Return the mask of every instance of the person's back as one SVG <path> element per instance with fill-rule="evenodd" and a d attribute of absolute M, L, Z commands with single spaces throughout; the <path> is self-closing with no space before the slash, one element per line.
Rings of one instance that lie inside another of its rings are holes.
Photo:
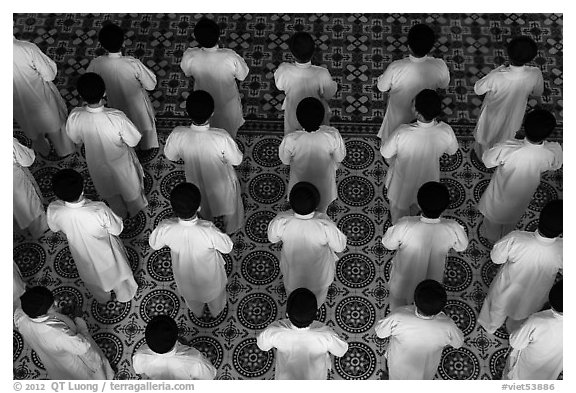
<path fill-rule="evenodd" d="M 412 53 L 406 58 L 392 62 L 378 79 L 377 87 L 380 91 L 389 93 L 386 111 L 383 122 L 377 136 L 385 143 L 395 129 L 402 124 L 412 121 L 415 117 L 412 111 L 412 101 L 417 94 L 424 89 L 448 88 L 450 77 L 448 68 L 444 60 L 426 56 L 432 48 L 435 40 L 434 33 L 428 26 L 420 24 L 412 27 L 408 35 L 408 43 Z"/>

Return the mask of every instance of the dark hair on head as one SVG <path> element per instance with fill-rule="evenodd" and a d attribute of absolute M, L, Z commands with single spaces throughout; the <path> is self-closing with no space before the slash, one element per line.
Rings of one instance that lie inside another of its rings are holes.
<path fill-rule="evenodd" d="M 429 89 L 424 89 L 417 94 L 415 98 L 415 103 L 414 103 L 416 111 L 422 115 L 424 119 L 428 121 L 432 120 L 441 114 L 441 99 L 437 92 L 433 90 Z"/>
<path fill-rule="evenodd" d="M 300 31 L 295 33 L 290 38 L 288 43 L 291 52 L 295 58 L 297 62 L 301 63 L 305 63 L 310 61 L 314 53 L 315 48 L 315 44 L 313 38 L 309 33 Z"/>
<path fill-rule="evenodd" d="M 538 231 L 542 236 L 550 238 L 558 237 L 563 231 L 563 200 L 552 200 L 545 205 L 540 214 L 538 226 Z"/>
<path fill-rule="evenodd" d="M 549 293 L 549 297 L 548 297 L 550 305 L 555 311 L 562 313 L 563 311 L 563 280 L 560 280 L 554 284 L 551 289 Z"/>
<path fill-rule="evenodd" d="M 157 353 L 162 354 L 169 352 L 175 346 L 178 336 L 178 327 L 174 319 L 166 315 L 157 315 L 152 318 L 146 327 L 145 334 L 146 342 L 151 350 Z"/>
<path fill-rule="evenodd" d="M 199 125 L 206 123 L 211 116 L 214 112 L 214 101 L 211 95 L 207 91 L 201 90 L 197 90 L 190 93 L 186 101 L 186 109 L 189 116 L 194 124 Z"/>
<path fill-rule="evenodd" d="M 173 212 L 177 218 L 188 219 L 192 217 L 196 214 L 201 202 L 201 193 L 197 186 L 191 183 L 185 182 L 177 185 L 173 188 L 170 194 L 170 200 Z"/>
<path fill-rule="evenodd" d="M 212 48 L 217 44 L 220 34 L 220 30 L 218 24 L 214 21 L 203 16 L 196 24 L 194 28 L 194 36 L 200 47 L 208 48 Z"/>
<path fill-rule="evenodd" d="M 57 198 L 66 202 L 74 202 L 78 200 L 83 192 L 84 182 L 82 175 L 73 169 L 68 168 L 66 169 L 62 169 L 52 176 L 52 189 Z"/>
<path fill-rule="evenodd" d="M 123 29 L 119 26 L 113 23 L 109 23 L 104 25 L 99 32 L 98 39 L 102 47 L 111 53 L 115 53 L 120 52 L 124 41 L 124 33 Z"/>
<path fill-rule="evenodd" d="M 297 106 L 296 112 L 296 116 L 298 121 L 303 128 L 305 130 L 310 132 L 318 130 L 323 121 L 325 114 L 325 109 L 321 101 L 316 98 L 312 97 L 306 97 L 299 102 Z"/>
<path fill-rule="evenodd" d="M 555 117 L 551 112 L 543 109 L 536 109 L 527 113 L 524 120 L 524 127 L 526 138 L 532 142 L 540 142 L 546 139 L 553 131 L 557 124 Z"/>
<path fill-rule="evenodd" d="M 78 78 L 77 83 L 77 90 L 82 99 L 89 104 L 97 104 L 103 97 L 105 93 L 106 89 L 104 81 L 101 76 L 95 73 L 91 72 L 86 72 Z"/>
<path fill-rule="evenodd" d="M 417 195 L 417 201 L 425 217 L 430 218 L 438 218 L 446 209 L 449 205 L 450 201 L 450 196 L 448 188 L 443 183 L 432 181 L 424 184 L 419 188 Z"/>
<path fill-rule="evenodd" d="M 415 304 L 421 315 L 428 316 L 432 316 L 441 312 L 447 303 L 447 294 L 445 289 L 438 281 L 427 279 L 418 284 L 414 293 L 414 298 Z"/>
<path fill-rule="evenodd" d="M 305 288 L 298 288 L 289 294 L 286 308 L 289 320 L 295 326 L 299 328 L 304 328 L 310 326 L 316 317 L 317 311 L 317 299 L 313 292 Z"/>
<path fill-rule="evenodd" d="M 54 297 L 52 292 L 48 288 L 41 286 L 35 286 L 25 291 L 23 295 L 20 296 L 21 307 L 28 317 L 32 318 L 36 318 L 40 316 L 45 315 L 54 302 Z"/>
<path fill-rule="evenodd" d="M 408 45 L 416 57 L 422 57 L 428 54 L 434 45 L 436 39 L 434 31 L 428 26 L 424 24 L 416 24 L 410 28 L 408 35 Z"/>
<path fill-rule="evenodd" d="M 289 196 L 289 200 L 292 210 L 296 213 L 302 215 L 306 215 L 315 211 L 320 201 L 320 194 L 317 188 L 312 183 L 306 182 L 299 182 L 294 185 L 291 190 Z"/>
<path fill-rule="evenodd" d="M 508 55 L 512 64 L 518 66 L 524 65 L 532 60 L 536 57 L 538 48 L 536 42 L 532 38 L 525 36 L 519 36 L 515 37 L 508 43 L 507 48 Z"/>

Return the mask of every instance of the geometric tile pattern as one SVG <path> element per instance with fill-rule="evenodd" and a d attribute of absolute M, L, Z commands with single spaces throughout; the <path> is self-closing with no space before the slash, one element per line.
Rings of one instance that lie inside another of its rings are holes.
<path fill-rule="evenodd" d="M 563 14 L 375 14 L 205 14 L 217 21 L 221 29 L 220 46 L 232 49 L 245 59 L 250 69 L 248 76 L 239 86 L 246 120 L 271 120 L 282 118 L 281 104 L 285 95 L 275 87 L 273 73 L 282 61 L 293 61 L 286 41 L 294 31 L 308 31 L 314 36 L 317 49 L 312 62 L 327 68 L 338 85 L 338 92 L 330 102 L 334 122 L 366 122 L 381 123 L 385 109 L 386 95 L 376 89 L 377 79 L 391 62 L 408 55 L 407 33 L 411 25 L 425 22 L 435 30 L 437 41 L 431 54 L 446 61 L 451 74 L 450 84 L 443 94 L 443 112 L 445 120 L 451 124 L 475 124 L 483 100 L 473 92 L 474 83 L 493 69 L 507 61 L 505 43 L 512 37 L 520 34 L 532 37 L 538 45 L 538 54 L 531 64 L 542 69 L 545 85 L 541 105 L 553 112 L 560 123 L 563 117 Z M 158 84 L 150 96 L 158 116 L 185 116 L 185 98 L 194 81 L 185 77 L 179 66 L 183 53 L 188 47 L 198 45 L 193 38 L 193 26 L 204 14 L 104 14 L 14 14 L 14 34 L 16 38 L 34 42 L 58 64 L 58 74 L 55 82 L 70 108 L 78 105 L 79 101 L 74 85 L 78 76 L 84 72 L 91 59 L 105 52 L 98 44 L 97 35 L 104 21 L 112 21 L 122 26 L 126 33 L 124 53 L 138 58 L 157 75 Z M 532 98 L 528 104 L 532 108 L 538 102 Z"/>
<path fill-rule="evenodd" d="M 128 303 L 98 303 L 88 294 L 79 278 L 64 236 L 50 232 L 38 242 L 15 232 L 13 256 L 27 284 L 48 286 L 64 306 L 78 305 L 83 311 L 92 335 L 117 371 L 117 379 L 138 379 L 131 365 L 132 354 L 143 344 L 145 324 L 155 315 L 168 314 L 177 320 L 181 337 L 206 355 L 218 369 L 219 379 L 273 379 L 274 353 L 260 351 L 255 344 L 257 334 L 270 323 L 284 316 L 286 297 L 278 262 L 280 247 L 267 242 L 265 228 L 270 219 L 287 208 L 285 194 L 289 169 L 278 161 L 277 150 L 282 136 L 265 134 L 239 134 L 238 143 L 245 158 L 237 170 L 242 187 L 247 223 L 244 229 L 232 236 L 234 247 L 226 261 L 228 305 L 216 319 L 205 313 L 200 319 L 191 314 L 177 291 L 172 273 L 169 252 L 166 248 L 154 252 L 148 245 L 148 236 L 160 220 L 171 215 L 168 197 L 170 189 L 184 178 L 182 164 L 169 161 L 163 156 L 161 148 L 139 157 L 144 167 L 149 207 L 134 217 L 124 221 L 125 228 L 120 236 L 127 249 L 131 266 L 139 286 L 138 294 Z M 330 379 L 386 379 L 382 363 L 387 341 L 375 337 L 374 323 L 388 314 L 388 281 L 392 254 L 381 245 L 382 234 L 390 226 L 384 180 L 387 167 L 377 149 L 378 141 L 375 137 L 344 134 L 348 153 L 337 174 L 338 198 L 328 209 L 328 214 L 348 237 L 348 245 L 337 264 L 335 280 L 317 318 L 333 327 L 350 346 L 344 357 L 335 359 Z M 490 244 L 477 232 L 481 217 L 475 206 L 492 173 L 471 154 L 472 139 L 460 138 L 460 148 L 455 156 L 441 158 L 442 181 L 449 187 L 452 203 L 445 215 L 464 224 L 471 243 L 464 253 L 449 253 L 444 281 L 449 300 L 445 310 L 465 334 L 465 344 L 461 349 L 446 348 L 436 375 L 436 379 L 498 379 L 502 371 L 507 347 L 507 335 L 503 330 L 489 336 L 475 323 L 487 289 L 498 268 L 489 259 Z M 547 200 L 562 196 L 562 169 L 545 175 L 519 227 L 533 229 L 539 212 Z M 57 169 L 70 167 L 87 174 L 84 157 L 77 153 L 62 160 L 39 156 L 31 169 L 48 201 L 55 199 L 49 191 L 49 178 Z M 19 333 L 13 332 L 14 379 L 41 379 L 47 377 L 41 361 L 23 341 Z M 89 182 L 85 193 L 92 199 L 98 198 Z M 168 130 L 161 129 L 159 140 L 162 147 Z M 18 131 L 16 135 L 24 144 L 30 142 Z"/>

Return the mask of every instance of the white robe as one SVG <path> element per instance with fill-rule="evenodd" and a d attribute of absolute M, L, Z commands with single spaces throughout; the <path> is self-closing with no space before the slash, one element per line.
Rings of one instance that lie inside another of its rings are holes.
<path fill-rule="evenodd" d="M 88 199 L 84 199 L 75 203 L 64 202 L 59 200 L 54 201 L 48 206 L 47 215 L 48 225 L 53 232 L 63 232 L 67 238 L 71 254 L 76 265 L 78 272 L 86 287 L 100 303 L 109 300 L 109 291 L 114 290 L 118 302 L 127 302 L 133 298 L 137 290 L 137 286 L 132 273 L 124 246 L 118 236 L 123 230 L 122 220 L 108 207 L 102 202 L 95 202 Z"/>
<path fill-rule="evenodd" d="M 14 323 L 24 340 L 36 353 L 45 367 L 49 378 L 56 380 L 86 380 L 113 379 L 114 373 L 102 351 L 93 340 L 83 319 L 77 317 L 73 321 L 66 316 L 55 312 L 50 312 L 37 318 L 29 318 L 20 307 L 14 314 Z"/>
<path fill-rule="evenodd" d="M 419 58 L 409 55 L 409 57 L 392 62 L 378 79 L 377 88 L 383 92 L 389 92 L 386 112 L 378 136 L 384 143 L 396 128 L 415 119 L 415 115 L 412 109 L 412 100 L 422 89 L 430 89 L 447 88 L 450 80 L 449 70 L 444 60 L 426 56 Z"/>
<path fill-rule="evenodd" d="M 138 374 L 142 374 L 153 380 L 214 380 L 217 370 L 203 354 L 194 348 L 177 342 L 172 350 L 166 353 L 160 354 L 152 351 L 146 343 L 137 350 L 132 359 L 134 371 Z"/>
<path fill-rule="evenodd" d="M 397 128 L 384 143 L 380 150 L 383 157 L 388 160 L 389 166 L 385 181 L 385 185 L 390 204 L 402 209 L 406 209 L 417 202 L 417 193 L 420 186 L 429 181 L 440 181 L 440 167 L 439 158 L 445 153 L 452 155 L 458 151 L 458 142 L 452 128 L 446 123 L 435 120 L 429 123 L 418 122 L 409 124 L 404 124 Z"/>
<path fill-rule="evenodd" d="M 152 71 L 142 64 L 140 60 L 130 56 L 124 56 L 120 53 L 111 53 L 106 56 L 100 56 L 92 60 L 86 71 L 98 73 L 105 82 L 108 105 L 121 111 L 131 120 L 142 135 L 139 146 L 143 149 L 155 148 L 159 146 L 156 130 L 153 106 L 146 90 L 153 90 L 156 85 L 156 76 Z"/>
<path fill-rule="evenodd" d="M 442 283 L 444 278 L 446 256 L 451 248 L 461 253 L 468 247 L 468 239 L 464 228 L 456 221 L 442 218 L 432 219 L 421 217 L 409 216 L 402 218 L 393 226 L 388 229 L 382 239 L 382 243 L 388 250 L 398 250 L 393 258 L 389 284 L 391 295 L 398 298 L 408 299 L 410 304 L 413 300 L 414 290 L 419 283 L 425 279 L 432 279 Z"/>
<path fill-rule="evenodd" d="M 35 157 L 34 151 L 19 143 L 16 138 L 13 138 L 13 215 L 20 229 L 28 228 L 35 219 L 42 218 L 45 214 L 42 197 L 37 183 L 30 171 L 27 167 L 33 164 Z"/>
<path fill-rule="evenodd" d="M 243 212 L 240 184 L 233 166 L 239 165 L 242 161 L 243 156 L 236 143 L 228 133 L 221 129 L 212 128 L 208 126 L 198 126 L 192 125 L 188 127 L 180 126 L 175 128 L 167 138 L 164 149 L 165 156 L 170 160 L 174 161 L 183 160 L 186 177 L 186 181 L 195 184 L 201 191 L 201 216 L 207 219 L 224 215 L 230 215 Z"/>
<path fill-rule="evenodd" d="M 179 292 L 185 299 L 189 308 L 191 308 L 191 301 L 207 303 L 215 299 L 223 293 L 226 289 L 227 278 L 225 270 L 225 262 L 221 253 L 227 254 L 231 252 L 233 244 L 229 236 L 223 233 L 211 222 L 196 218 L 189 221 L 174 218 L 161 221 L 151 234 L 149 238 L 149 245 L 156 250 L 166 246 L 170 247 L 173 273 Z"/>
<path fill-rule="evenodd" d="M 77 144 L 84 143 L 86 152 L 86 160 L 89 172 L 96 190 L 101 197 L 105 199 L 119 195 L 126 202 L 134 201 L 142 197 L 144 186 L 143 178 L 144 174 L 142 167 L 133 149 L 141 139 L 141 135 L 133 124 L 124 113 L 118 110 L 102 106 L 95 108 L 84 106 L 72 110 L 66 125 L 66 130 L 71 139 Z"/>
<path fill-rule="evenodd" d="M 442 312 L 432 317 L 424 317 L 416 314 L 415 305 L 399 308 L 392 312 L 385 319 L 378 321 L 375 328 L 378 338 L 390 337 L 389 345 L 385 355 L 388 361 L 389 379 L 394 380 L 432 380 L 436 372 L 441 359 L 443 348 L 449 345 L 455 348 L 460 348 L 464 342 L 464 336 L 452 319 Z"/>
<path fill-rule="evenodd" d="M 26 285 L 22 278 L 22 277 L 17 264 L 13 260 L 13 311 L 20 307 L 21 302 L 20 301 L 20 296 L 24 293 L 26 289 Z"/>
<path fill-rule="evenodd" d="M 507 235 L 495 244 L 491 252 L 491 258 L 494 263 L 502 265 L 500 269 L 490 286 L 478 319 L 479 323 L 492 333 L 499 328 L 507 317 L 517 320 L 521 320 L 542 309 L 548 298 L 548 294 L 555 281 L 556 275 L 563 267 L 563 238 L 545 238 L 537 232 L 514 231 Z"/>
<path fill-rule="evenodd" d="M 542 96 L 544 85 L 542 73 L 538 67 L 522 66 L 518 67 L 501 65 L 476 82 L 474 86 L 474 92 L 479 95 L 486 94 L 483 102 L 474 133 L 476 141 L 486 149 L 493 147 L 497 143 L 514 138 L 515 133 L 520 130 L 527 107 L 527 102 L 529 95 Z"/>
<path fill-rule="evenodd" d="M 289 195 L 292 188 L 297 182 L 309 182 L 316 186 L 320 194 L 320 203 L 318 207 L 318 211 L 325 211 L 328 205 L 338 197 L 336 182 L 336 171 L 340 162 L 346 157 L 346 149 L 344 141 L 336 128 L 321 125 L 319 130 L 311 132 L 303 131 L 297 131 L 289 134 L 284 137 L 279 148 L 279 158 L 286 165 L 290 165 L 290 174 L 287 195 Z"/>
<path fill-rule="evenodd" d="M 216 46 L 212 48 L 189 48 L 184 52 L 180 66 L 186 77 L 194 77 L 194 90 L 205 90 L 211 95 L 215 103 L 215 110 L 211 120 L 211 125 L 216 128 L 221 128 L 225 130 L 235 139 L 238 128 L 244 124 L 241 100 L 237 85 L 235 80 L 243 81 L 249 73 L 249 69 L 244 59 L 232 50 Z"/>
<path fill-rule="evenodd" d="M 562 148 L 558 143 L 545 141 L 539 145 L 532 144 L 526 140 L 511 140 L 498 144 L 483 154 L 482 160 L 487 168 L 497 167 L 487 188 L 479 201 L 478 210 L 493 223 L 500 224 L 517 224 L 528 207 L 534 193 L 539 185 L 541 174 L 546 171 L 559 169 L 562 165 Z"/>
<path fill-rule="evenodd" d="M 298 328 L 292 325 L 288 318 L 274 322 L 257 336 L 257 346 L 264 352 L 276 347 L 275 380 L 326 380 L 328 371 L 331 367 L 331 361 L 330 354 L 341 358 L 348 350 L 348 344 L 339 338 L 332 328 L 319 321 L 313 321 L 311 325 L 305 328 Z"/>
<path fill-rule="evenodd" d="M 510 334 L 509 341 L 512 350 L 507 361 L 507 365 L 504 371 L 502 379 L 535 380 L 556 380 L 563 369 L 563 315 L 550 309 L 532 315 L 522 326 Z"/>
<path fill-rule="evenodd" d="M 315 66 L 309 63 L 281 63 L 274 75 L 275 84 L 278 89 L 285 92 L 285 98 L 282 105 L 284 112 L 284 126 L 285 134 L 302 129 L 296 117 L 296 110 L 298 105 L 301 100 L 307 97 L 313 97 L 318 99 L 322 102 L 325 109 L 325 115 L 323 124 L 328 124 L 330 117 L 330 109 L 327 102 L 334 96 L 337 90 L 337 83 L 331 79 L 330 73 L 327 69 L 319 66 Z"/>
<path fill-rule="evenodd" d="M 273 243 L 283 241 L 280 262 L 280 269 L 283 275 L 283 281 L 287 292 L 289 293 L 300 287 L 306 288 L 318 295 L 333 282 L 334 278 L 336 261 L 339 259 L 335 252 L 342 252 L 346 246 L 346 237 L 330 219 L 325 213 L 315 212 L 308 215 L 300 215 L 287 211 L 277 215 L 268 225 L 268 239 Z"/>
<path fill-rule="evenodd" d="M 57 73 L 56 63 L 48 57 L 33 43 L 18 40 L 13 38 L 13 115 L 27 137 L 33 140 L 41 139 L 47 133 L 60 157 L 74 152 L 75 146 L 63 132 L 63 127 L 66 121 L 67 111 L 66 105 L 53 81 Z"/>

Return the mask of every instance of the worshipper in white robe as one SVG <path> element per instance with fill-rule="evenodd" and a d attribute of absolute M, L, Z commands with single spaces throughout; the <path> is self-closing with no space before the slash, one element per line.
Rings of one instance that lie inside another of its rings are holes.
<path fill-rule="evenodd" d="M 305 182 L 299 182 L 293 187 L 290 193 L 290 203 L 292 210 L 278 214 L 268 225 L 268 238 L 271 243 L 283 242 L 280 261 L 280 269 L 283 275 L 283 284 L 288 295 L 297 288 L 306 288 L 313 292 L 319 305 L 323 304 L 326 298 L 330 284 L 334 281 L 336 262 L 339 258 L 336 253 L 344 251 L 347 238 L 330 219 L 326 214 L 315 210 L 321 197 L 313 184 Z"/>
<path fill-rule="evenodd" d="M 440 169 L 439 158 L 446 153 L 452 155 L 458 151 L 458 142 L 452 129 L 448 124 L 435 119 L 441 112 L 441 99 L 435 91 L 427 89 L 418 93 L 414 100 L 417 122 L 409 124 L 404 124 L 397 128 L 381 147 L 380 152 L 389 165 L 385 181 L 385 186 L 387 190 L 387 197 L 390 203 L 390 218 L 393 225 L 399 218 L 416 213 L 417 209 L 416 202 L 417 192 L 420 186 L 429 181 L 440 181 Z"/>
<path fill-rule="evenodd" d="M 296 117 L 304 129 L 290 133 L 284 137 L 279 147 L 279 159 L 286 165 L 290 165 L 290 174 L 288 186 L 288 196 L 293 186 L 299 182 L 309 182 L 315 185 L 320 194 L 320 201 L 317 211 L 326 212 L 329 205 L 337 198 L 336 173 L 339 163 L 346 157 L 346 149 L 344 141 L 336 128 L 321 125 L 324 115 L 324 108 L 319 99 L 309 97 L 302 100 L 298 105 L 296 111 Z"/>
<path fill-rule="evenodd" d="M 551 309 L 535 313 L 524 322 L 521 327 L 511 333 L 509 337 L 509 343 L 511 348 L 503 374 L 501 379 L 516 380 L 557 380 L 563 368 L 563 285 L 560 281 L 551 288 L 549 295 L 549 301 Z"/>
<path fill-rule="evenodd" d="M 446 186 L 437 182 L 428 182 L 420 187 L 417 196 L 418 204 L 422 210 L 422 216 L 414 216 L 404 217 L 386 231 L 381 243 L 389 250 L 398 250 L 393 258 L 389 284 L 389 302 L 391 312 L 401 306 L 412 304 L 414 292 L 417 285 L 425 279 L 430 279 L 440 282 L 444 281 L 445 263 L 450 248 L 462 253 L 468 246 L 468 239 L 464 228 L 454 220 L 439 218 L 443 211 L 448 207 L 450 196 Z"/>
<path fill-rule="evenodd" d="M 218 316 L 226 306 L 226 288 L 227 278 L 225 270 L 225 262 L 222 253 L 229 254 L 233 248 L 233 244 L 229 236 L 221 232 L 212 222 L 199 219 L 196 213 L 200 210 L 201 198 L 201 192 L 193 183 L 180 183 L 171 191 L 170 200 L 172 208 L 176 218 L 162 220 L 149 236 L 149 245 L 156 250 L 166 246 L 170 248 L 171 254 L 173 274 L 179 292 L 194 315 L 201 317 L 206 303 L 213 317 Z"/>
<path fill-rule="evenodd" d="M 26 290 L 26 285 L 22 278 L 20 271 L 17 264 L 13 260 L 13 311 L 14 311 L 21 306 L 20 297 Z"/>
<path fill-rule="evenodd" d="M 29 289 L 21 296 L 21 307 L 14 312 L 14 323 L 16 328 L 22 336 L 25 343 L 29 345 L 41 360 L 50 379 L 61 380 L 110 380 L 114 378 L 114 373 L 106 357 L 90 335 L 85 321 L 79 317 L 72 319 L 56 310 L 52 292 L 46 288 L 37 286 Z"/>
<path fill-rule="evenodd" d="M 413 110 L 412 101 L 417 94 L 424 89 L 430 89 L 434 90 L 440 88 L 444 89 L 448 87 L 450 79 L 449 69 L 444 61 L 427 55 L 435 44 L 435 36 L 433 30 L 424 24 L 418 24 L 411 27 L 408 34 L 408 44 L 411 53 L 408 58 L 393 61 L 386 69 L 384 73 L 378 78 L 377 85 L 378 90 L 389 93 L 386 111 L 382 124 L 378 133 L 382 145 L 386 142 L 392 133 L 401 125 L 413 121 L 415 117 Z"/>
<path fill-rule="evenodd" d="M 105 199 L 115 213 L 121 217 L 126 218 L 128 214 L 134 216 L 148 205 L 144 190 L 144 173 L 141 165 L 133 149 L 141 139 L 141 135 L 133 124 L 123 112 L 104 106 L 102 99 L 106 89 L 103 79 L 95 73 L 85 73 L 78 79 L 77 89 L 81 97 L 86 101 L 87 105 L 73 109 L 66 124 L 66 130 L 71 139 L 76 143 L 85 145 L 87 167 L 95 188 L 101 198 Z"/>
<path fill-rule="evenodd" d="M 249 73 L 249 69 L 244 59 L 231 49 L 221 48 L 217 45 L 220 33 L 218 25 L 213 21 L 203 17 L 194 27 L 194 36 L 200 47 L 196 48 L 187 48 L 183 55 L 180 66 L 186 77 L 194 77 L 194 90 L 205 90 L 213 97 L 215 104 L 215 112 L 210 124 L 214 127 L 225 130 L 235 139 L 238 130 L 244 123 L 241 100 L 236 80 L 243 81 Z"/>
<path fill-rule="evenodd" d="M 341 358 L 348 350 L 348 344 L 338 337 L 332 328 L 319 321 L 315 321 L 318 305 L 314 294 L 306 288 L 296 288 L 288 297 L 286 308 L 287 319 L 282 319 L 272 323 L 257 336 L 257 346 L 264 351 L 268 351 L 275 347 L 275 380 L 326 380 L 332 365 L 330 354 Z"/>
<path fill-rule="evenodd" d="M 212 126 L 212 116 L 214 112 L 214 102 L 209 93 L 200 89 L 190 93 L 186 102 L 187 112 L 193 122 L 190 127 L 180 126 L 176 127 L 167 138 L 164 148 L 164 155 L 171 161 L 183 160 L 186 178 L 187 182 L 197 185 L 202 195 L 201 210 L 200 217 L 210 221 L 215 217 L 223 216 L 226 232 L 230 234 L 242 228 L 244 221 L 244 208 L 241 195 L 241 188 L 234 167 L 242 162 L 243 156 L 234 139 L 224 130 Z"/>
<path fill-rule="evenodd" d="M 436 372 L 441 359 L 443 348 L 449 345 L 455 348 L 460 348 L 464 342 L 464 336 L 452 319 L 442 311 L 447 301 L 446 291 L 441 284 L 433 280 L 423 280 L 416 288 L 414 294 L 415 305 L 404 306 L 393 311 L 384 319 L 377 322 L 375 329 L 377 337 L 382 338 L 391 337 L 385 355 L 387 362 L 390 380 L 432 380 Z"/>
<path fill-rule="evenodd" d="M 58 199 L 48 206 L 47 215 L 48 225 L 53 232 L 62 232 L 66 236 L 72 257 L 74 261 L 80 277 L 88 290 L 98 302 L 105 303 L 111 299 L 110 291 L 114 291 L 115 299 L 119 302 L 128 302 L 135 296 L 138 287 L 130 267 L 125 247 L 118 236 L 123 230 L 122 220 L 107 206 L 102 202 L 95 202 L 83 197 L 83 178 L 79 173 L 71 169 L 65 169 L 56 173 L 52 179 L 53 191 Z"/>
<path fill-rule="evenodd" d="M 34 238 L 39 238 L 49 229 L 46 220 L 46 216 L 43 204 L 43 197 L 36 181 L 28 168 L 33 164 L 35 157 L 34 151 L 19 143 L 17 139 L 13 137 L 13 214 L 14 220 L 21 230 L 28 230 Z"/>
<path fill-rule="evenodd" d="M 146 326 L 145 335 L 146 344 L 142 345 L 133 355 L 132 360 L 134 371 L 143 377 L 155 380 L 211 380 L 215 378 L 217 370 L 201 352 L 190 346 L 178 343 L 178 327 L 174 319 L 165 315 L 157 315 L 151 319 Z"/>
<path fill-rule="evenodd" d="M 523 36 L 514 38 L 506 45 L 511 65 L 501 65 L 476 82 L 474 86 L 474 92 L 478 95 L 485 95 L 474 133 L 475 141 L 474 150 L 479 158 L 497 143 L 513 139 L 516 133 L 521 127 L 529 96 L 542 96 L 544 85 L 542 73 L 539 67 L 524 65 L 534 59 L 537 54 L 537 45 L 530 37 Z"/>
<path fill-rule="evenodd" d="M 563 270 L 563 239 L 559 237 L 563 230 L 562 211 L 562 200 L 555 200 L 548 203 L 541 212 L 538 228 L 535 232 L 513 231 L 497 242 L 491 252 L 492 263 L 503 265 L 492 282 L 478 318 L 478 323 L 488 332 L 492 334 L 503 324 L 505 319 L 508 332 L 515 330 L 522 322 L 532 314 L 542 309 L 547 299 L 549 291 L 555 281 L 558 272 Z"/>
<path fill-rule="evenodd" d="M 315 48 L 314 40 L 308 32 L 298 31 L 289 39 L 289 48 L 296 62 L 292 63 L 282 62 L 274 73 L 275 84 L 278 90 L 285 92 L 285 98 L 282 105 L 284 112 L 284 127 L 285 135 L 303 128 L 298 121 L 296 115 L 296 108 L 300 101 L 307 97 L 314 97 L 321 101 L 325 110 L 323 125 L 329 125 L 331 111 L 327 102 L 336 94 L 338 85 L 332 78 L 328 69 L 318 66 L 312 65 L 311 61 Z"/>
<path fill-rule="evenodd" d="M 57 73 L 56 63 L 44 54 L 34 43 L 18 40 L 14 37 L 13 42 L 13 116 L 20 126 L 25 135 L 32 140 L 32 146 L 34 150 L 46 156 L 50 151 L 50 143 L 45 139 L 46 135 L 52 143 L 57 155 L 62 157 L 73 153 L 76 149 L 74 143 L 69 139 L 64 130 L 67 114 L 67 109 L 66 105 L 53 81 Z"/>
<path fill-rule="evenodd" d="M 156 75 L 137 59 L 131 56 L 123 56 L 121 50 L 124 43 L 124 33 L 121 27 L 111 23 L 103 26 L 98 35 L 98 39 L 102 47 L 108 51 L 108 55 L 97 57 L 90 62 L 86 71 L 99 74 L 105 82 L 106 88 L 106 95 L 108 106 L 122 111 L 136 127 L 142 136 L 138 146 L 144 150 L 159 147 L 158 143 L 153 106 L 146 90 L 152 91 L 156 86 Z"/>
<path fill-rule="evenodd" d="M 526 136 L 523 141 L 514 139 L 498 144 L 483 154 L 482 159 L 487 168 L 497 168 L 479 202 L 478 209 L 484 216 L 481 230 L 484 237 L 490 241 L 495 242 L 514 229 L 527 209 L 534 193 L 540 183 L 541 173 L 561 168 L 563 160 L 562 148 L 559 143 L 545 141 L 555 128 L 556 122 L 553 114 L 545 110 L 533 110 L 526 115 L 524 125 Z"/>

